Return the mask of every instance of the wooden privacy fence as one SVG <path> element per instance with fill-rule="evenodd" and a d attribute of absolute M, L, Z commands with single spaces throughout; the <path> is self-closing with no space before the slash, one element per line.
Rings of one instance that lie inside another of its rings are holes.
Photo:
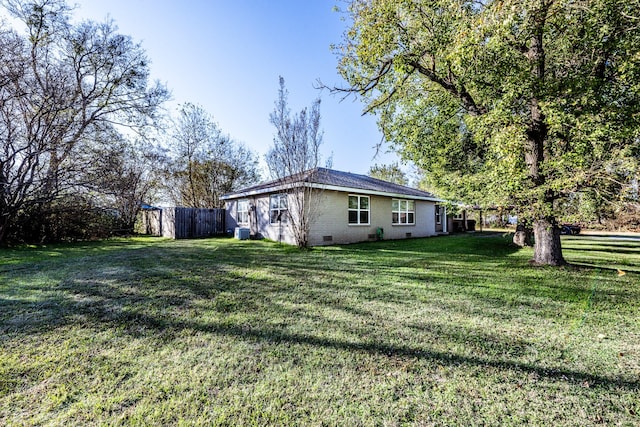
<path fill-rule="evenodd" d="M 211 209 L 172 207 L 167 208 L 148 210 L 142 212 L 141 229 L 141 233 L 177 239 L 207 237 L 225 234 L 225 209 Z"/>

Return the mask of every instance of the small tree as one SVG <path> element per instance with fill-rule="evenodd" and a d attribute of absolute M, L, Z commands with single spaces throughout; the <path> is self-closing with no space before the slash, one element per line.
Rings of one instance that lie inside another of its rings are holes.
<path fill-rule="evenodd" d="M 180 108 L 179 113 L 171 139 L 170 160 L 167 170 L 167 192 L 172 201 L 178 205 L 199 208 L 218 208 L 222 206 L 220 198 L 223 194 L 257 182 L 259 179 L 257 155 L 243 145 L 236 142 L 222 132 L 209 113 L 198 105 L 187 103 Z"/>
<path fill-rule="evenodd" d="M 299 247 L 306 247 L 308 243 L 308 237 L 310 225 L 318 213 L 321 192 L 290 181 L 289 177 L 303 177 L 305 173 L 315 173 L 322 159 L 319 150 L 322 140 L 322 132 L 320 128 L 320 99 L 316 99 L 312 104 L 310 110 L 304 108 L 298 113 L 292 116 L 288 104 L 288 92 L 285 87 L 284 77 L 280 77 L 278 95 L 274 110 L 270 115 L 270 121 L 276 129 L 273 145 L 266 155 L 266 161 L 272 178 L 282 180 L 283 184 L 287 187 L 286 192 L 288 196 L 288 224 Z"/>
<path fill-rule="evenodd" d="M 164 165 L 162 153 L 151 138 L 141 135 L 127 138 L 113 129 L 109 132 L 93 136 L 78 156 L 78 162 L 82 170 L 78 172 L 87 197 L 91 197 L 97 207 L 117 212 L 118 229 L 123 232 L 133 233 L 136 219 L 143 203 L 149 203 L 155 201 L 161 186 L 161 170 Z"/>

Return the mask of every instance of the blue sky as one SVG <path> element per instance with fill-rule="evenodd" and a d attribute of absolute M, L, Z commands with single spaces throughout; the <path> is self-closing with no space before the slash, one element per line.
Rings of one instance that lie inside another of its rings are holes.
<path fill-rule="evenodd" d="M 385 147 L 377 158 L 375 147 L 382 139 L 373 116 L 362 116 L 363 103 L 352 98 L 341 101 L 339 97 L 313 88 L 318 78 L 328 85 L 345 86 L 336 69 L 338 59 L 329 47 L 340 42 L 347 25 L 342 14 L 333 10 L 338 0 L 223 0 L 201 1 L 137 0 L 79 0 L 74 17 L 101 21 L 108 17 L 114 20 L 122 33 L 131 36 L 142 44 L 151 60 L 153 77 L 166 84 L 173 94 L 172 109 L 179 103 L 190 102 L 201 105 L 212 115 L 223 131 L 260 154 L 261 159 L 273 140 L 274 130 L 268 119 L 277 95 L 279 75 L 284 76 L 289 95 L 289 105 L 292 111 L 298 111 L 320 96 L 324 141 L 322 152 L 325 157 L 333 153 L 333 169 L 365 174 L 373 163 L 390 163 L 398 158 Z"/>

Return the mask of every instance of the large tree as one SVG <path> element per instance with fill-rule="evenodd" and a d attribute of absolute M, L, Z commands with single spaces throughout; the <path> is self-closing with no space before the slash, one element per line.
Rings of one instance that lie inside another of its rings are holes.
<path fill-rule="evenodd" d="M 167 193 L 176 205 L 199 208 L 222 208 L 220 196 L 231 191 L 259 182 L 258 158 L 255 153 L 222 132 L 211 116 L 203 107 L 190 103 L 186 103 L 180 107 L 178 116 L 169 142 L 170 146 L 171 160 L 168 170 L 167 183 Z"/>
<path fill-rule="evenodd" d="M 397 161 L 388 165 L 380 164 L 382 165 L 375 164 L 369 168 L 368 175 L 375 178 L 402 185 L 408 185 L 408 180 L 404 171 L 403 172 Z"/>
<path fill-rule="evenodd" d="M 276 130 L 272 146 L 266 154 L 266 162 L 272 178 L 280 180 L 285 184 L 287 196 L 287 210 L 289 214 L 285 221 L 292 232 L 299 247 L 306 247 L 308 243 L 308 235 L 310 226 L 319 211 L 321 192 L 299 185 L 299 180 L 289 180 L 290 177 L 299 178 L 306 173 L 315 173 L 322 160 L 320 149 L 322 142 L 322 132 L 320 126 L 320 98 L 314 100 L 309 111 L 306 107 L 292 115 L 288 103 L 288 92 L 285 86 L 284 78 L 280 76 L 278 95 L 273 112 L 270 115 L 270 121 Z M 325 165 L 330 165 L 330 158 Z"/>
<path fill-rule="evenodd" d="M 115 125 L 139 129 L 150 123 L 159 105 L 169 97 L 166 90 L 161 84 L 149 82 L 149 62 L 143 49 L 129 37 L 118 33 L 113 22 L 98 23 L 89 21 L 77 24 L 70 22 L 69 8 L 63 0 L 7 0 L 0 3 L 16 18 L 24 24 L 26 34 L 21 34 L 1 23 L 0 35 L 0 139 L 2 146 L 0 154 L 0 243 L 16 217 L 23 211 L 37 209 L 51 203 L 66 193 L 73 193 L 78 185 L 77 153 L 80 143 L 90 135 Z"/>
<path fill-rule="evenodd" d="M 520 215 L 532 220 L 535 237 L 535 263 L 557 265 L 564 264 L 557 222 L 558 202 L 581 190 L 606 186 L 610 180 L 630 177 L 638 162 L 640 117 L 640 3 L 623 0 L 530 0 L 483 1 L 353 0 L 348 10 L 352 23 L 340 48 L 340 71 L 353 90 L 369 101 L 367 111 L 377 113 L 386 139 L 396 145 L 400 152 L 428 173 L 430 181 L 450 197 L 471 202 L 490 202 L 517 206 Z"/>

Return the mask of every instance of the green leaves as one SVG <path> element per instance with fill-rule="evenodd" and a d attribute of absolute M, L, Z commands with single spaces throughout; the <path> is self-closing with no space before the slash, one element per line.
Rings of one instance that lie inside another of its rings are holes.
<path fill-rule="evenodd" d="M 360 93 L 369 104 L 368 110 L 379 115 L 379 123 L 387 139 L 403 156 L 424 168 L 432 184 L 447 196 L 472 202 L 480 200 L 501 204 L 518 203 L 523 208 L 542 206 L 539 212 L 529 209 L 533 215 L 548 215 L 553 201 L 580 189 L 598 186 L 603 176 L 615 173 L 610 160 L 619 158 L 627 167 L 638 162 L 629 153 L 638 151 L 640 128 L 640 33 L 637 29 L 640 6 L 621 1 L 549 2 L 490 1 L 481 3 L 466 1 L 446 1 L 372 0 L 352 2 L 349 11 L 354 22 L 346 37 L 340 69 L 354 91 Z"/>

